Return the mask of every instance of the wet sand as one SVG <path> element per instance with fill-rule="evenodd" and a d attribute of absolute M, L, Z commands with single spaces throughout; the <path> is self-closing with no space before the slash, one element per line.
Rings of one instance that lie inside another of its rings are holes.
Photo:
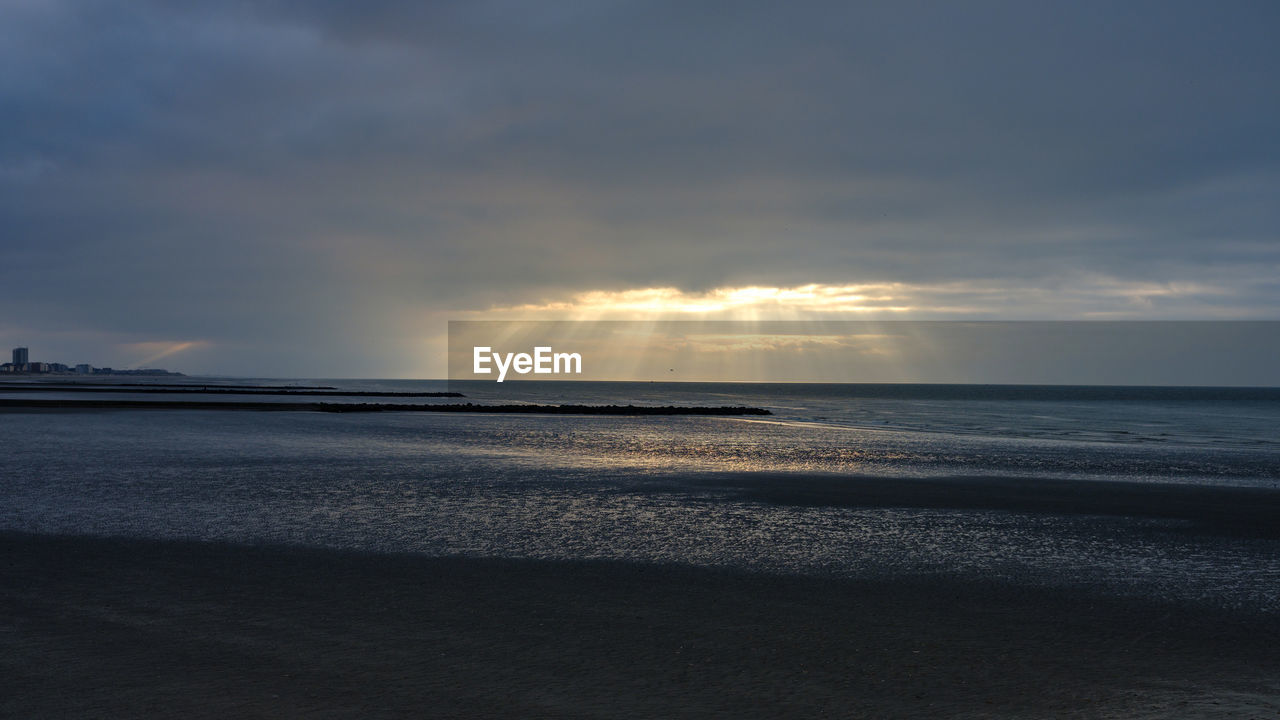
<path fill-rule="evenodd" d="M 7 717 L 1189 717 L 1280 717 L 1280 618 L 1262 613 L 1235 612 L 949 576 L 842 581 L 619 563 L 444 559 L 292 548 L 8 534 L 0 534 L 0 716 Z"/>
<path fill-rule="evenodd" d="M 757 472 L 753 473 L 691 473 L 680 476 L 678 483 L 665 482 L 672 489 L 706 488 L 729 494 L 746 501 L 795 506 L 870 508 L 902 507 L 953 510 L 989 510 L 1040 514 L 1082 516 L 1115 516 L 1179 521 L 1178 531 L 1190 534 L 1230 535 L 1261 540 L 1280 538 L 1280 489 L 1272 487 L 1240 487 L 1114 480 L 1083 480 L 1004 476 L 948 476 L 925 478 L 903 478 L 834 474 Z M 649 481 L 648 485 L 661 487 L 663 480 Z"/>

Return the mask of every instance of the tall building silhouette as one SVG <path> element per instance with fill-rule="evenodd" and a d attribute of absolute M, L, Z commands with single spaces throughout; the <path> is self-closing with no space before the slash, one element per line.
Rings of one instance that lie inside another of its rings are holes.
<path fill-rule="evenodd" d="M 12 362 L 15 367 L 15 370 L 24 370 L 29 363 L 29 355 L 28 348 L 24 347 L 13 348 L 12 355 Z"/>

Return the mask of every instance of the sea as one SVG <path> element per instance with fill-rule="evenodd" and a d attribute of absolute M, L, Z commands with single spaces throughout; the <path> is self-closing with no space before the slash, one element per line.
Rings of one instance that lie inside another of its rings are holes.
<path fill-rule="evenodd" d="M 331 385 L 344 390 L 394 392 L 459 391 L 465 398 L 376 398 L 377 402 L 422 404 L 440 402 L 761 407 L 772 414 L 758 417 L 622 416 L 399 412 L 355 413 L 182 410 L 8 410 L 0 414 L 0 531 L 299 545 L 438 556 L 597 560 L 726 568 L 750 572 L 841 577 L 963 575 L 1280 614 L 1280 535 L 1267 510 L 1280 495 L 1280 389 L 965 385 L 534 382 L 183 378 L 182 383 L 203 386 L 258 383 L 284 387 Z M 1212 489 L 1210 501 L 1227 503 L 1210 526 L 1196 521 L 1188 489 Z M 164 395 L 80 393 L 73 389 L 39 396 L 159 400 Z M 177 399 L 294 402 L 290 396 L 183 396 Z M 1251 513 L 1253 525 L 1240 531 L 1231 524 L 1232 507 Z M 371 398 L 333 397 L 324 402 L 370 402 Z"/>

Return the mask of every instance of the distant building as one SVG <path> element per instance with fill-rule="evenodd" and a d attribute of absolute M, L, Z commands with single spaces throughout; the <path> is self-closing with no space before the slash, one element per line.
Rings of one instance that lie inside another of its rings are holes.
<path fill-rule="evenodd" d="M 78 374 L 93 374 L 93 367 L 89 364 L 82 364 L 84 363 L 75 365 L 75 372 Z"/>
<path fill-rule="evenodd" d="M 11 363 L 4 363 L 0 365 L 0 373 L 9 372 L 14 372 L 16 367 Z"/>
<path fill-rule="evenodd" d="M 50 371 L 49 365 L 47 363 L 37 362 L 32 363 L 27 363 L 26 365 L 28 372 L 35 373 L 46 373 Z"/>
<path fill-rule="evenodd" d="M 12 363 L 17 371 L 21 371 L 26 370 L 29 363 L 29 352 L 27 347 L 19 347 L 12 350 Z"/>
<path fill-rule="evenodd" d="M 96 374 L 113 374 L 113 368 L 107 367 L 99 368 L 95 369 Z"/>

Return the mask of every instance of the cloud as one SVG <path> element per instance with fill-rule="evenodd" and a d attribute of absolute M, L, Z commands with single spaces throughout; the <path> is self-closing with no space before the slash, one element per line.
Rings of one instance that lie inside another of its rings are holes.
<path fill-rule="evenodd" d="M 1280 302 L 1280 141 L 1280 96 L 1271 91 L 1280 62 L 1273 36 L 1280 10 L 1272 3 L 869 3 L 577 3 L 170 3 L 56 2 L 0 4 L 0 281 L 23 328 L 117 334 L 141 342 L 194 336 L 258 359 L 227 372 L 404 374 L 418 340 L 449 316 L 493 308 L 569 302 L 586 292 L 644 293 L 663 288 L 703 303 L 718 289 L 890 287 L 905 297 L 896 307 L 981 315 L 1271 317 Z"/>

